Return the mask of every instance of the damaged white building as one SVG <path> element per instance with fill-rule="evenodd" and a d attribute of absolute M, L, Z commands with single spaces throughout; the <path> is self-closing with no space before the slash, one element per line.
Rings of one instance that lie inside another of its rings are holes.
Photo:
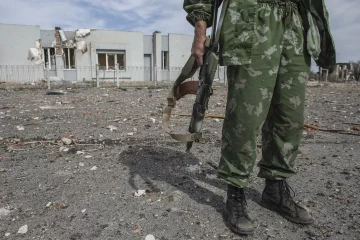
<path fill-rule="evenodd" d="M 94 80 L 98 74 L 101 79 L 113 79 L 115 72 L 119 74 L 120 81 L 157 81 L 174 80 L 179 74 L 181 69 L 189 57 L 193 35 L 173 34 L 163 35 L 157 31 L 150 35 L 145 35 L 140 32 L 92 29 L 79 29 L 75 31 L 65 31 L 57 27 L 53 30 L 41 30 L 39 26 L 16 25 L 10 24 L 0 24 L 0 31 L 3 35 L 0 39 L 0 81 L 37 81 L 48 77 L 59 80 L 78 81 Z M 31 80 L 24 80 L 27 76 Z"/>

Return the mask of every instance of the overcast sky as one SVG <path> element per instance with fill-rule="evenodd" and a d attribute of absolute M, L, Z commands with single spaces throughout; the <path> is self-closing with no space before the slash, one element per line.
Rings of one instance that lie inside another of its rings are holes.
<path fill-rule="evenodd" d="M 182 7 L 183 0 L 14 0 L 10 1 L 0 0 L 0 23 L 38 25 L 43 29 L 54 29 L 55 25 L 67 30 L 75 30 L 79 28 L 90 28 L 111 29 L 135 31 L 141 31 L 146 34 L 150 34 L 156 30 L 160 31 L 164 34 L 171 33 L 179 33 L 192 34 L 193 30 L 191 26 L 185 19 L 185 13 Z M 336 44 L 338 57 L 337 58 L 338 62 L 347 62 L 350 60 L 360 60 L 360 0 L 325 0 L 330 16 L 330 23 Z"/>

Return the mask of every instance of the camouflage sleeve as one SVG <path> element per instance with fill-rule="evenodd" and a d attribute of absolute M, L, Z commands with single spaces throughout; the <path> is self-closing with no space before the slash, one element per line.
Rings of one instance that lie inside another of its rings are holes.
<path fill-rule="evenodd" d="M 212 8 L 214 4 L 214 0 L 184 0 L 183 6 L 184 10 L 189 14 L 186 17 L 187 21 L 194 26 L 196 21 L 200 21 L 201 20 L 206 22 L 207 23 L 207 27 L 211 27 L 212 23 Z"/>

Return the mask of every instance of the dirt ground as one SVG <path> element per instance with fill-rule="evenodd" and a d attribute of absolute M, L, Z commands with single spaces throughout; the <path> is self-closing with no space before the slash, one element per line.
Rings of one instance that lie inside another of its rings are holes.
<path fill-rule="evenodd" d="M 311 226 L 302 226 L 288 222 L 275 213 L 263 208 L 259 204 L 264 182 L 255 176 L 259 170 L 255 167 L 247 193 L 250 215 L 255 220 L 256 230 L 252 236 L 242 237 L 234 234 L 224 225 L 223 210 L 227 186 L 216 179 L 215 171 L 207 163 L 208 159 L 218 162 L 220 155 L 220 147 L 222 120 L 206 119 L 204 123 L 204 139 L 193 147 L 190 154 L 185 154 L 185 145 L 172 140 L 162 129 L 161 116 L 168 89 L 129 88 L 125 89 L 106 88 L 102 89 L 88 88 L 70 89 L 63 95 L 46 95 L 46 89 L 22 89 L 17 91 L 16 87 L 8 87 L 0 91 L 0 239 L 85 239 L 118 239 L 125 240 L 142 239 L 151 234 L 158 240 L 223 239 L 360 239 L 360 136 L 321 132 L 305 129 L 296 167 L 298 174 L 288 181 L 296 192 L 296 198 L 310 208 L 316 222 Z M 332 84 L 328 86 L 320 86 L 316 83 L 311 83 L 308 88 L 306 115 L 306 123 L 332 129 L 351 129 L 360 123 L 360 84 Z M 226 87 L 217 86 L 210 101 L 210 113 L 224 114 L 226 101 Z M 186 117 L 172 117 L 173 128 L 186 130 L 190 119 Z M 193 98 L 187 98 L 178 103 L 176 113 L 189 113 Z"/>

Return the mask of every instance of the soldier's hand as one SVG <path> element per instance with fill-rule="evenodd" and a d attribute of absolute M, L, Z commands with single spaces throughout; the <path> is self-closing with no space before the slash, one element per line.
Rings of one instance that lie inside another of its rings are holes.
<path fill-rule="evenodd" d="M 195 24 L 195 33 L 194 40 L 192 46 L 192 55 L 195 57 L 199 67 L 203 65 L 203 55 L 204 57 L 206 51 L 205 47 L 206 33 L 206 22 L 204 21 L 197 21 Z"/>

